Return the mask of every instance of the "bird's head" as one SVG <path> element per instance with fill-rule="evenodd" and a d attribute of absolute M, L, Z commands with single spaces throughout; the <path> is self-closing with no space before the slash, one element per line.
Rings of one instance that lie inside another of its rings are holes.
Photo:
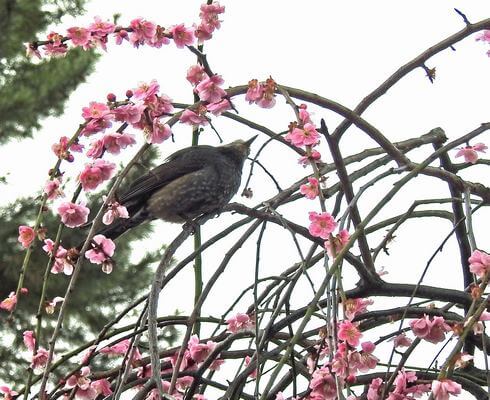
<path fill-rule="evenodd" d="M 230 151 L 230 150 L 234 153 L 239 155 L 240 158 L 244 161 L 248 156 L 250 152 L 250 147 L 252 143 L 257 137 L 259 135 L 256 135 L 251 138 L 245 141 L 240 139 L 227 144 L 220 147 L 226 151 Z"/>

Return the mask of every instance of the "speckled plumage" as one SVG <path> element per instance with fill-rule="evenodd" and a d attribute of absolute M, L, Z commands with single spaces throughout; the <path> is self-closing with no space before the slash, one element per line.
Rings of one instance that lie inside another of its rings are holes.
<path fill-rule="evenodd" d="M 244 162 L 249 153 L 249 148 L 255 137 L 247 141 L 239 140 L 223 146 L 216 147 L 204 145 L 195 146 L 183 149 L 171 155 L 165 163 L 153 169 L 130 184 L 128 188 L 117 195 L 118 201 L 127 208 L 130 219 L 119 219 L 99 233 L 113 239 L 119 236 L 127 230 L 145 221 L 159 218 L 169 222 L 182 223 L 193 219 L 200 215 L 217 211 L 227 204 L 239 188 L 241 180 L 241 174 Z"/>

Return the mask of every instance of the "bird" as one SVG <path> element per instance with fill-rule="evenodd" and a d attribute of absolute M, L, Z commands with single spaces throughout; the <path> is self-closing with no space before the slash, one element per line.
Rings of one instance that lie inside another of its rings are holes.
<path fill-rule="evenodd" d="M 199 145 L 189 147 L 179 150 L 168 157 L 164 163 L 152 169 L 132 182 L 127 188 L 116 194 L 116 201 L 127 209 L 129 218 L 125 219 L 118 218 L 110 225 L 97 232 L 110 239 L 116 239 L 125 232 L 145 221 L 159 219 L 172 223 L 189 223 L 199 216 L 208 214 L 217 213 L 228 203 L 240 187 L 242 170 L 245 161 L 249 155 L 252 142 L 256 139 L 257 135 L 247 140 L 238 140 L 221 146 Z"/>

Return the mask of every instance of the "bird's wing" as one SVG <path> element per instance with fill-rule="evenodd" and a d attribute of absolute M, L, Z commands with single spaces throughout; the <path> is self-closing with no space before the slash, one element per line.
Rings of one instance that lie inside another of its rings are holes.
<path fill-rule="evenodd" d="M 216 149 L 211 146 L 196 146 L 193 148 L 188 148 L 178 151 L 167 158 L 167 162 L 154 168 L 131 183 L 127 190 L 118 195 L 118 200 L 121 204 L 126 205 L 134 200 L 139 201 L 144 200 L 157 190 L 172 181 L 187 174 L 200 170 L 209 163 L 210 159 L 209 149 Z"/>

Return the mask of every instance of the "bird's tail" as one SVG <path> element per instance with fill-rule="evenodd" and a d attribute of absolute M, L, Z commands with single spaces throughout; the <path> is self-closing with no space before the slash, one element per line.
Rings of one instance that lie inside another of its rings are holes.
<path fill-rule="evenodd" d="M 143 222 L 149 219 L 147 212 L 139 211 L 134 215 L 129 218 L 125 219 L 121 218 L 116 219 L 111 225 L 100 227 L 93 236 L 101 234 L 112 240 L 116 239 L 128 230 L 135 227 L 139 225 Z M 76 247 L 80 251 L 85 241 L 83 241 Z"/>

